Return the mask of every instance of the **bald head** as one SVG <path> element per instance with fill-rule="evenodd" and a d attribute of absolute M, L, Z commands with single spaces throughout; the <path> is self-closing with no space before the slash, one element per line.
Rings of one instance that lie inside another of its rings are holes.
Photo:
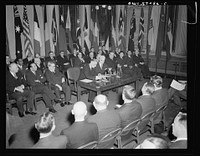
<path fill-rule="evenodd" d="M 16 63 L 11 63 L 9 66 L 9 70 L 14 73 L 17 73 L 19 69 L 18 68 L 18 67 Z"/>
<path fill-rule="evenodd" d="M 108 100 L 106 96 L 101 94 L 100 94 L 96 96 L 94 100 L 94 104 L 93 102 L 95 109 L 96 107 L 97 111 L 100 109 L 106 109 L 108 104 Z"/>
<path fill-rule="evenodd" d="M 87 113 L 87 108 L 85 103 L 81 101 L 79 101 L 75 103 L 72 110 L 72 114 L 76 115 L 75 116 L 75 118 L 79 117 L 77 118 L 83 118 L 81 117 L 85 118 L 84 117 Z"/>

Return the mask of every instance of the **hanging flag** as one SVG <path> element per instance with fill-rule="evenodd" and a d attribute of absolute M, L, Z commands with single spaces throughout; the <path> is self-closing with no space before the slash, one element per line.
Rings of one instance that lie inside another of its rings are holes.
<path fill-rule="evenodd" d="M 89 41 L 89 30 L 88 25 L 87 14 L 87 10 L 85 6 L 85 21 L 83 31 L 84 29 L 84 46 L 86 50 L 86 53 L 89 53 L 89 47 L 90 49 L 89 44 L 90 44 Z"/>
<path fill-rule="evenodd" d="M 40 54 L 41 50 L 42 43 L 41 39 L 40 28 L 38 19 L 36 9 L 34 5 L 34 51 L 36 55 L 36 53 Z"/>
<path fill-rule="evenodd" d="M 48 56 L 49 51 L 51 50 L 50 45 L 50 33 L 49 24 L 47 20 L 47 9 L 45 4 L 44 9 L 44 19 L 45 33 L 45 56 Z"/>
<path fill-rule="evenodd" d="M 81 49 L 81 34 L 80 21 L 81 20 L 77 19 L 77 23 L 76 34 L 77 41 L 76 42 L 77 45 L 79 50 Z"/>
<path fill-rule="evenodd" d="M 118 47 L 121 51 L 125 51 L 126 49 L 126 40 L 124 34 L 124 22 L 122 10 L 121 8 L 120 10 L 119 25 L 119 31 L 118 35 L 119 33 L 118 38 Z"/>
<path fill-rule="evenodd" d="M 98 17 L 98 10 L 95 9 L 95 18 L 94 31 L 94 49 L 96 53 L 98 51 L 99 41 L 99 30 Z"/>
<path fill-rule="evenodd" d="M 157 38 L 156 49 L 155 53 L 156 57 L 156 62 L 158 62 L 161 56 L 161 53 L 163 49 L 163 43 L 164 35 L 165 19 L 164 8 L 162 4 L 161 9 L 160 16 L 160 20 L 158 29 Z"/>
<path fill-rule="evenodd" d="M 32 45 L 30 31 L 29 22 L 28 18 L 27 13 L 26 5 L 24 5 L 23 14 L 23 26 L 24 42 L 24 48 L 25 56 L 27 57 L 28 55 L 32 55 L 34 54 L 33 50 L 33 46 Z"/>
<path fill-rule="evenodd" d="M 89 39 L 91 43 L 91 47 L 94 47 L 94 29 L 95 25 L 94 27 L 95 22 L 94 24 L 95 20 L 95 6 L 93 5 L 91 5 L 91 13 L 90 11 L 91 15 L 90 25 L 90 29 L 89 32 L 90 30 L 89 35 Z"/>
<path fill-rule="evenodd" d="M 116 33 L 113 22 L 113 15 L 112 17 L 112 31 L 111 44 L 111 50 L 114 51 L 115 51 L 116 47 Z"/>
<path fill-rule="evenodd" d="M 136 26 L 135 15 L 135 10 L 133 7 L 133 11 L 130 23 L 131 23 L 130 26 L 131 24 L 130 29 L 129 40 L 128 47 L 129 52 L 130 51 L 134 51 L 134 34 L 136 30 Z"/>
<path fill-rule="evenodd" d="M 58 42 L 58 34 L 57 25 L 56 18 L 55 7 L 55 5 L 53 9 L 52 22 L 51 31 L 52 35 L 53 49 L 54 53 L 57 54 L 59 53 Z"/>
<path fill-rule="evenodd" d="M 112 32 L 111 27 L 112 29 L 111 24 L 111 10 L 107 10 L 106 26 L 105 31 L 105 39 L 104 43 L 106 44 L 107 40 L 111 38 Z M 109 44 L 109 41 L 108 42 Z M 109 45 L 108 46 L 109 48 Z M 109 49 L 108 50 L 109 52 Z"/>
<path fill-rule="evenodd" d="M 16 52 L 16 58 L 19 59 L 17 58 L 22 58 L 22 52 L 21 37 L 21 33 L 23 32 L 23 28 L 19 14 L 18 9 L 16 5 L 13 6 L 14 16 L 14 22 L 15 36 Z"/>
<path fill-rule="evenodd" d="M 66 34 L 67 38 L 68 48 L 72 54 L 73 51 L 73 43 L 71 35 L 71 25 L 70 14 L 70 10 L 68 5 L 68 10 L 66 24 Z"/>
<path fill-rule="evenodd" d="M 139 26 L 139 31 L 138 42 L 138 46 L 139 52 L 141 52 L 143 47 L 144 32 L 144 11 L 142 7 L 141 9 L 140 21 Z"/>
<path fill-rule="evenodd" d="M 7 28 L 6 30 L 6 55 L 10 56 L 9 43 L 8 39 Z"/>

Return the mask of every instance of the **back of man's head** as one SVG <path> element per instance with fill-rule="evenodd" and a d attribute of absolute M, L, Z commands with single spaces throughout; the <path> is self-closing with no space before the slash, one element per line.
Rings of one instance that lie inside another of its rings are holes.
<path fill-rule="evenodd" d="M 155 87 L 160 88 L 158 87 L 162 87 L 162 85 L 163 81 L 161 77 L 157 75 L 153 75 L 155 76 L 152 76 L 150 80 L 155 86 Z"/>
<path fill-rule="evenodd" d="M 180 137 L 187 137 L 187 113 L 185 113 L 179 112 L 175 118 L 174 121 L 173 125 L 173 129 L 172 132 L 173 130 L 173 135 L 179 138 Z"/>
<path fill-rule="evenodd" d="M 94 100 L 93 104 L 97 111 L 100 110 L 106 109 L 109 102 L 108 101 L 107 97 L 105 95 L 101 94 L 100 94 L 96 96 Z"/>
<path fill-rule="evenodd" d="M 146 82 L 143 86 L 141 90 L 142 90 L 142 94 L 146 94 L 150 95 L 153 94 L 154 90 L 155 92 L 155 87 L 153 83 L 151 82 Z"/>
<path fill-rule="evenodd" d="M 136 92 L 135 88 L 133 86 L 127 85 L 123 87 L 123 93 L 122 91 L 123 96 L 122 94 L 124 100 L 124 98 L 128 100 L 133 100 L 135 98 Z"/>
<path fill-rule="evenodd" d="M 72 113 L 75 117 L 75 119 L 81 119 L 79 118 L 83 119 L 84 119 L 84 118 L 87 113 L 87 108 L 85 103 L 81 101 L 79 101 L 75 103 L 72 110 Z"/>

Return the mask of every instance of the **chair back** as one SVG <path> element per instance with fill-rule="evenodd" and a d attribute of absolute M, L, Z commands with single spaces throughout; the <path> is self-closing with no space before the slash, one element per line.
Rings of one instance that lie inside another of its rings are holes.
<path fill-rule="evenodd" d="M 67 70 L 67 74 L 68 80 L 74 81 L 78 81 L 80 74 L 80 68 L 78 67 L 72 67 Z"/>
<path fill-rule="evenodd" d="M 153 116 L 152 114 L 151 120 L 153 120 L 157 119 L 160 114 L 164 112 L 163 111 L 167 108 L 167 105 L 166 105 L 159 107 L 155 112 Z"/>
<path fill-rule="evenodd" d="M 140 120 L 141 119 L 138 119 L 130 123 L 122 129 L 121 134 L 119 135 L 124 136 L 128 134 L 129 134 L 129 132 L 134 130 L 135 127 L 139 124 Z"/>
<path fill-rule="evenodd" d="M 114 145 L 115 140 L 118 135 L 120 135 L 122 129 L 121 128 L 117 128 L 119 129 L 116 129 L 110 132 L 100 139 L 99 143 L 98 144 L 98 148 L 112 148 Z"/>
<path fill-rule="evenodd" d="M 79 147 L 76 149 L 92 149 L 96 148 L 96 147 L 98 143 L 97 141 L 93 141 L 91 142 L 90 142 Z"/>
<path fill-rule="evenodd" d="M 144 131 L 147 125 L 150 121 L 150 119 L 155 112 L 156 111 L 151 111 L 153 112 L 150 112 L 145 115 L 141 118 L 140 122 L 137 126 L 137 130 L 139 134 L 141 131 L 142 133 L 143 129 Z"/>

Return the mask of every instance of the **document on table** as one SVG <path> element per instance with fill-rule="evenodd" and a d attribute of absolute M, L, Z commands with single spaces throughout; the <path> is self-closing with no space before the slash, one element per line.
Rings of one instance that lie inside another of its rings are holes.
<path fill-rule="evenodd" d="M 173 80 L 170 86 L 175 89 L 179 90 L 180 91 L 184 89 L 186 85 L 186 83 L 177 82 L 176 80 Z"/>
<path fill-rule="evenodd" d="M 83 79 L 79 81 L 82 81 L 80 82 L 89 83 L 93 81 L 94 80 L 88 79 Z"/>

